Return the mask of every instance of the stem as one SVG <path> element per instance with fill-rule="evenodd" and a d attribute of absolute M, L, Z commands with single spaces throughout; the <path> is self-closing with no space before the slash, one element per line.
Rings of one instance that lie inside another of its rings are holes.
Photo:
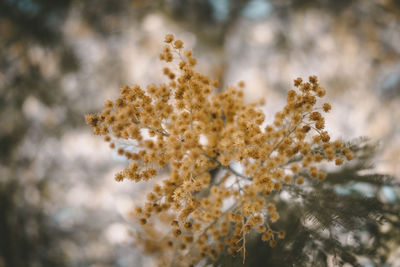
<path fill-rule="evenodd" d="M 229 166 L 223 166 L 216 158 L 209 155 L 204 152 L 203 151 L 203 155 L 209 159 L 217 163 L 219 167 L 220 167 L 231 172 L 233 174 L 237 176 L 247 180 L 251 180 L 252 179 L 251 177 L 247 177 L 244 175 L 238 172 L 233 169 L 228 165 Z"/>

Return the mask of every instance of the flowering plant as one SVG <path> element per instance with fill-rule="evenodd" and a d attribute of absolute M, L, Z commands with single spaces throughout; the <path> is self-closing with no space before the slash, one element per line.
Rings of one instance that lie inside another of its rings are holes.
<path fill-rule="evenodd" d="M 137 207 L 134 212 L 138 222 L 143 226 L 137 235 L 137 243 L 148 253 L 157 254 L 161 264 L 183 265 L 194 264 L 205 258 L 216 259 L 223 250 L 233 255 L 239 254 L 246 259 L 246 239 L 250 233 L 257 232 L 263 241 L 273 247 L 277 244 L 277 240 L 285 237 L 285 229 L 279 229 L 279 212 L 271 195 L 288 187 L 300 187 L 309 182 L 307 177 L 323 181 L 327 175 L 318 167 L 323 160 L 339 165 L 353 158 L 353 152 L 340 141 L 331 142 L 329 134 L 325 129 L 324 112 L 330 112 L 330 103 L 318 103 L 325 93 L 315 76 L 310 76 L 307 82 L 298 77 L 294 82 L 294 89 L 288 91 L 286 104 L 270 125 L 265 122 L 265 115 L 259 108 L 264 102 L 246 104 L 243 98 L 243 81 L 236 87 L 231 86 L 221 93 L 213 93 L 213 89 L 219 86 L 217 81 L 213 81 L 207 76 L 195 71 L 196 60 L 191 50 L 184 50 L 182 41 L 169 34 L 165 37 L 165 46 L 159 58 L 176 67 L 164 68 L 163 72 L 169 79 L 168 83 L 157 85 L 151 84 L 144 89 L 138 85 L 122 87 L 120 97 L 114 101 L 107 100 L 103 112 L 86 116 L 86 120 L 97 135 L 104 135 L 107 142 L 130 161 L 130 166 L 115 175 L 115 179 L 120 182 L 126 179 L 135 181 L 150 180 L 158 175 L 162 177 L 147 196 L 147 201 L 143 207 Z M 138 149 L 134 152 L 119 145 L 119 140 L 129 140 Z"/>

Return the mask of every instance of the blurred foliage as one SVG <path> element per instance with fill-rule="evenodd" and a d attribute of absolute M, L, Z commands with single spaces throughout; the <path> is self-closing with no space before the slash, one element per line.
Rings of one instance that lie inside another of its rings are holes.
<path fill-rule="evenodd" d="M 0 209 L 0 266 L 29 266 L 35 263 L 39 266 L 63 266 L 67 260 L 64 252 L 60 249 L 59 244 L 64 237 L 78 243 L 78 239 L 55 224 L 46 204 L 49 184 L 55 181 L 54 169 L 61 169 L 54 159 L 49 159 L 50 168 L 44 170 L 44 178 L 22 179 L 22 173 L 28 173 L 35 178 L 37 174 L 33 171 L 39 150 L 28 153 L 21 151 L 22 144 L 29 139 L 39 147 L 42 139 L 61 136 L 67 129 L 83 127 L 82 110 L 76 108 L 76 103 L 69 99 L 61 81 L 66 75 L 80 71 L 81 65 L 79 57 L 65 34 L 66 21 L 70 18 L 82 20 L 88 31 L 101 38 L 118 35 L 131 23 L 140 22 L 148 13 L 161 12 L 183 27 L 196 33 L 201 41 L 220 47 L 224 46 L 229 34 L 243 16 L 244 11 L 251 3 L 266 1 L 283 25 L 276 37 L 278 47 L 289 47 L 286 29 L 291 12 L 300 12 L 312 8 L 335 17 L 335 23 L 344 25 L 353 31 L 363 46 L 367 42 L 376 42 L 378 49 L 371 53 L 378 64 L 383 60 L 392 61 L 399 57 L 395 47 L 379 36 L 393 17 L 398 22 L 400 11 L 400 1 L 364 1 L 358 0 L 348 1 L 306 0 L 264 1 L 244 0 L 232 1 L 170 0 L 166 1 L 126 0 L 119 1 L 105 0 L 78 1 L 74 0 L 1 0 L 0 5 Z M 49 108 L 60 107 L 65 109 L 66 118 L 59 121 L 40 124 L 32 120 L 24 110 L 24 104 L 31 97 L 38 99 L 40 103 Z M 322 188 L 330 198 L 359 203 L 361 208 L 366 203 L 372 203 L 371 215 L 379 211 L 386 218 L 394 207 L 394 203 L 383 203 L 377 198 L 363 198 L 354 190 L 350 196 L 340 196 L 331 188 Z M 332 184 L 351 184 L 339 179 L 340 177 L 356 181 L 361 180 L 376 187 L 386 185 L 387 181 L 378 175 L 361 176 L 356 173 L 363 166 L 354 166 L 344 174 L 332 176 L 328 181 L 338 181 Z M 375 237 L 374 244 L 380 244 L 395 234 L 395 226 L 388 233 L 382 233 L 374 220 L 368 217 L 360 224 Z M 302 238 L 289 240 L 296 249 L 315 246 L 310 240 L 310 230 L 302 226 L 298 233 Z M 287 206 L 288 210 L 287 217 L 280 219 L 289 226 L 292 221 L 303 219 L 298 212 L 303 206 L 288 206 L 282 201 L 280 210 Z M 269 250 L 263 246 L 259 253 L 270 253 L 272 260 L 279 255 L 286 259 L 289 247 L 278 247 Z M 337 248 L 337 243 L 333 243 L 317 254 L 320 260 Z M 29 202 L 29 188 L 39 192 L 44 201 Z M 385 249 L 384 245 L 380 250 L 376 251 L 378 247 L 368 249 L 383 257 Z M 254 257 L 249 255 L 247 264 L 251 263 L 251 258 L 257 258 L 257 248 L 248 250 L 254 252 Z M 118 75 L 118 69 L 112 69 L 109 76 Z M 115 259 L 106 259 L 107 264 L 115 264 Z M 368 247 L 363 247 L 358 254 L 364 254 Z M 89 259 L 82 263 L 95 262 L 98 259 Z M 378 38 L 368 38 L 373 31 Z M 302 193 L 292 191 L 293 196 Z M 315 199 L 309 199 L 310 203 L 316 203 Z M 293 262 L 293 258 L 288 257 L 288 262 Z M 357 254 L 355 248 L 349 252 Z M 315 191 L 321 185 L 315 184 Z M 87 85 L 81 84 L 81 90 Z M 294 236 L 288 230 L 288 236 Z M 223 17 L 218 12 L 223 10 Z"/>
<path fill-rule="evenodd" d="M 53 51 L 62 59 L 59 65 L 64 73 L 76 69 L 76 59 L 72 57 L 71 50 L 60 42 L 62 36 L 59 30 L 65 17 L 70 1 L 15 1 L 7 0 L 0 2 L 0 117 L 2 123 L 0 127 L 0 162 L 2 169 L 0 188 L 0 266 L 31 266 L 35 264 L 42 266 L 63 266 L 63 255 L 54 242 L 62 233 L 56 226 L 51 224 L 43 211 L 43 207 L 27 202 L 24 198 L 25 187 L 19 181 L 21 169 L 28 168 L 33 159 L 21 158 L 17 155 L 17 149 L 32 125 L 21 109 L 25 100 L 32 94 L 48 105 L 56 105 L 60 103 L 60 92 L 56 86 L 58 77 L 45 78 L 40 72 L 39 64 L 29 56 L 29 48 L 33 46 L 39 46 Z M 36 189 L 42 187 L 47 182 L 43 181 L 33 185 Z"/>
<path fill-rule="evenodd" d="M 163 1 L 159 1 L 159 8 L 162 10 L 174 20 L 178 22 L 191 32 L 196 32 L 198 36 L 206 42 L 210 43 L 217 46 L 221 46 L 224 44 L 226 36 L 229 33 L 230 29 L 235 27 L 236 23 L 241 17 L 241 12 L 249 2 L 249 0 L 222 1 L 221 0 L 213 1 L 189 0 L 181 1 Z M 181 3 L 185 1 L 185 5 Z"/>
<path fill-rule="evenodd" d="M 64 34 L 62 29 L 71 9 L 82 3 L 78 1 L 64 0 L 6 0 L 0 2 L 0 119 L 0 168 L 1 172 L 0 189 L 0 266 L 65 266 L 70 259 L 66 259 L 65 251 L 61 251 L 60 242 L 66 239 L 80 241 L 71 232 L 63 230 L 51 216 L 49 204 L 49 185 L 54 184 L 53 170 L 58 167 L 53 159 L 49 159 L 50 168 L 45 170 L 44 178 L 35 177 L 34 167 L 38 151 L 21 151 L 21 146 L 28 139 L 39 145 L 43 139 L 61 135 L 66 129 L 82 125 L 81 113 L 68 100 L 60 82 L 63 77 L 69 73 L 78 71 L 80 66 L 79 59 Z M 93 3 L 86 2 L 83 8 L 83 17 L 94 32 L 104 35 L 109 34 L 108 23 L 104 18 L 108 18 L 107 13 L 117 18 L 124 11 L 128 1 L 122 2 L 117 6 L 114 1 L 93 1 Z M 49 108 L 65 108 L 67 117 L 58 123 L 50 122 L 39 123 L 31 119 L 24 109 L 24 105 L 30 97 L 37 99 L 39 104 Z M 38 201 L 31 202 L 32 195 L 39 194 Z M 87 259 L 82 262 L 98 261 L 98 259 Z M 52 62 L 42 62 L 50 58 Z M 51 65 L 46 69 L 46 64 Z M 23 176 L 28 173 L 28 178 Z"/>
<path fill-rule="evenodd" d="M 71 50 L 62 39 L 62 35 L 60 29 L 71 1 L 16 1 L 8 0 L 0 2 L 0 48 L 1 81 L 0 86 L 0 120 L 7 123 L 1 124 L 0 137 L 0 146 L 1 150 L 0 161 L 8 164 L 14 160 L 13 151 L 24 137 L 31 124 L 22 112 L 22 106 L 26 98 L 33 94 L 47 105 L 59 105 L 62 100 L 62 91 L 58 89 L 58 78 L 65 73 L 77 69 L 77 62 Z M 51 77 L 45 77 L 41 72 L 38 59 L 34 59 L 30 53 L 35 46 L 48 50 L 56 55 L 60 61 L 55 67 L 59 70 L 58 74 Z"/>
<path fill-rule="evenodd" d="M 24 189 L 19 185 L 18 181 L 13 181 L 4 186 L 0 186 L 0 227 L 1 231 L 0 246 L 0 266 L 66 266 L 65 255 L 56 242 L 67 234 L 54 224 L 50 222 L 46 216 L 43 207 L 38 207 L 20 198 L 24 193 Z M 43 181 L 35 186 L 42 187 L 47 181 Z"/>

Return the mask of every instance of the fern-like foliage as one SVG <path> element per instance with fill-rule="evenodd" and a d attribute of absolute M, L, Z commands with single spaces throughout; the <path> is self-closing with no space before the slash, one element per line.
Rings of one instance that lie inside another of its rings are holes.
<path fill-rule="evenodd" d="M 328 171 L 327 179 L 322 183 L 308 178 L 309 184 L 303 187 L 285 185 L 281 192 L 267 197 L 273 199 L 281 213 L 281 217 L 276 223 L 279 228 L 286 231 L 286 237 L 273 248 L 267 246 L 256 233 L 248 240 L 247 247 L 248 254 L 244 265 L 240 257 L 233 258 L 229 255 L 222 255 L 213 265 L 216 266 L 341 266 L 346 263 L 352 266 L 361 266 L 368 263 L 378 266 L 390 266 L 388 255 L 390 250 L 400 245 L 400 200 L 399 195 L 385 196 L 384 191 L 399 192 L 400 184 L 393 177 L 377 173 L 371 173 L 372 161 L 378 146 L 364 138 L 351 142 L 352 151 L 356 154 L 357 161 L 350 164 L 338 171 Z"/>

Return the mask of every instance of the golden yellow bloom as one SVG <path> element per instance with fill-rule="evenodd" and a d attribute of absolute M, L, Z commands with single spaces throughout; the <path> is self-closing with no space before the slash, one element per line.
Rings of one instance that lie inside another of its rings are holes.
<path fill-rule="evenodd" d="M 298 78 L 295 80 L 294 81 L 294 86 L 299 87 L 300 86 L 302 82 L 302 78 L 298 77 L 300 78 Z"/>
<path fill-rule="evenodd" d="M 278 237 L 282 239 L 283 238 L 284 238 L 286 234 L 285 231 L 281 231 L 280 233 L 279 231 Z"/>
<path fill-rule="evenodd" d="M 174 36 L 171 34 L 167 34 L 165 37 L 165 38 L 164 42 L 169 43 L 170 43 L 174 40 Z"/>
<path fill-rule="evenodd" d="M 304 182 L 304 177 L 300 176 L 296 179 L 296 183 L 300 185 L 302 185 Z"/>
<path fill-rule="evenodd" d="M 183 42 L 180 40 L 176 40 L 174 43 L 174 48 L 179 49 L 183 48 Z"/>
<path fill-rule="evenodd" d="M 318 163 L 335 160 L 336 166 L 344 163 L 343 157 L 350 161 L 354 156 L 353 152 L 338 141 L 331 143 L 329 133 L 325 130 L 325 119 L 318 110 L 330 111 L 331 107 L 328 103 L 319 104 L 317 98 L 325 95 L 326 91 L 320 87 L 316 76 L 309 76 L 309 83 L 298 77 L 294 82 L 295 90 L 290 90 L 287 95 L 287 104 L 276 114 L 272 123 L 264 125 L 266 116 L 259 107 L 264 101 L 251 104 L 246 103 L 241 88 L 245 86 L 244 81 L 221 92 L 214 92 L 213 88 L 221 89 L 219 83 L 193 69 L 197 62 L 191 50 L 181 51 L 184 45 L 181 40 L 176 40 L 172 34 L 167 34 L 160 59 L 170 64 L 162 69 L 167 81 L 161 85 L 152 84 L 142 89 L 139 85 L 121 87 L 121 96 L 113 102 L 109 100 L 105 103 L 103 113 L 86 115 L 86 121 L 93 129 L 94 134 L 105 136 L 105 140 L 130 162 L 128 167 L 115 175 L 115 180 L 121 182 L 126 178 L 135 182 L 160 179 L 147 196 L 143 207 L 136 208 L 134 213 L 139 224 L 143 225 L 143 246 L 149 241 L 164 244 L 156 253 L 166 262 L 173 260 L 172 253 L 192 260 L 204 257 L 216 258 L 225 248 L 232 256 L 241 253 L 244 257 L 246 235 L 254 230 L 262 233 L 261 239 L 274 247 L 278 238 L 284 238 L 285 232 L 272 230 L 268 222 L 279 222 L 279 214 L 274 204 L 266 201 L 265 197 L 288 186 L 295 187 L 303 184 L 311 177 L 323 180 L 327 175 L 318 168 Z M 234 168 L 234 163 L 241 165 L 242 173 Z M 224 207 L 226 203 L 231 203 L 231 207 Z M 163 172 L 163 178 L 156 176 Z M 160 231 L 169 227 L 170 231 Z"/>
<path fill-rule="evenodd" d="M 343 163 L 343 159 L 339 158 L 336 158 L 335 163 L 337 165 L 342 165 Z"/>
<path fill-rule="evenodd" d="M 323 105 L 323 109 L 325 112 L 329 112 L 331 109 L 331 105 L 328 103 L 324 103 Z"/>

